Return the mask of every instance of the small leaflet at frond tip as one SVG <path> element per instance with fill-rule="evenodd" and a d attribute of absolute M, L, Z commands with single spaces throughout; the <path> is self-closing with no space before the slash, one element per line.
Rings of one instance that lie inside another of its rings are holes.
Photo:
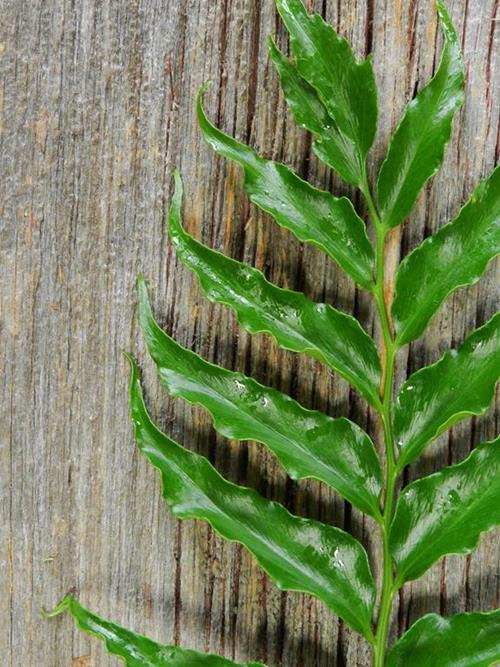
<path fill-rule="evenodd" d="M 320 148 L 319 156 L 334 168 L 349 182 L 361 187 L 366 179 L 366 156 L 374 141 L 378 116 L 376 83 L 370 57 L 358 63 L 348 41 L 339 35 L 319 14 L 309 14 L 301 0 L 276 0 L 277 9 L 290 35 L 290 43 L 298 74 L 315 90 L 318 97 L 333 120 L 334 128 L 328 128 L 314 148 Z M 288 98 L 292 99 L 297 96 L 293 86 L 288 86 Z"/>

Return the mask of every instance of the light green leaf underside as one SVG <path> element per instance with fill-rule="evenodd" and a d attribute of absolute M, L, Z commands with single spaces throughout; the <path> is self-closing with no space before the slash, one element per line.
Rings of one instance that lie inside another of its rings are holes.
<path fill-rule="evenodd" d="M 500 438 L 492 442 L 479 445 L 467 459 L 460 464 L 448 467 L 437 473 L 416 481 L 406 488 L 399 499 L 390 534 L 391 551 L 397 568 L 397 581 L 400 586 L 406 581 L 418 578 L 441 557 L 448 554 L 468 555 L 476 548 L 481 533 L 491 530 L 500 524 Z"/>
<path fill-rule="evenodd" d="M 389 228 L 398 225 L 407 217 L 414 205 L 420 191 L 425 182 L 435 174 L 442 165 L 445 148 L 450 138 L 454 114 L 462 105 L 464 98 L 464 66 L 457 35 L 443 1 L 436 0 L 438 12 L 445 41 L 440 64 L 435 76 L 408 106 L 403 118 L 391 141 L 386 159 L 381 168 L 378 183 L 378 199 L 384 224 Z"/>
<path fill-rule="evenodd" d="M 290 35 L 290 45 L 297 67 L 298 74 L 313 87 L 332 120 L 332 130 L 337 133 L 336 147 L 341 152 L 339 156 L 341 164 L 348 166 L 347 181 L 362 186 L 366 179 L 365 164 L 366 156 L 374 140 L 377 123 L 377 96 L 375 79 L 370 57 L 358 64 L 348 42 L 337 34 L 335 30 L 317 14 L 312 15 L 308 14 L 301 0 L 276 0 L 277 8 Z M 329 131 L 327 136 L 334 136 Z M 289 94 L 292 86 L 288 86 Z"/>
<path fill-rule="evenodd" d="M 327 305 L 314 303 L 301 293 L 279 288 L 266 280 L 260 271 L 212 250 L 196 241 L 186 233 L 181 224 L 182 183 L 180 177 L 176 174 L 176 188 L 169 214 L 169 234 L 181 261 L 197 275 L 207 298 L 213 302 L 224 304 L 234 309 L 242 326 L 252 334 L 265 333 L 272 335 L 281 347 L 296 352 L 304 352 L 328 365 L 355 386 L 372 405 L 379 405 L 378 388 L 380 381 L 380 363 L 375 344 L 355 319 Z"/>
<path fill-rule="evenodd" d="M 173 646 L 162 645 L 150 639 L 101 618 L 92 613 L 83 607 L 71 596 L 67 596 L 54 611 L 43 615 L 53 617 L 67 610 L 75 620 L 80 630 L 103 640 L 109 653 L 122 659 L 127 667 L 236 667 L 236 663 L 219 657 Z M 251 662 L 239 667 L 266 667 L 261 663 Z"/>
<path fill-rule="evenodd" d="M 345 197 L 337 198 L 328 192 L 316 188 L 300 178 L 284 165 L 258 156 L 251 148 L 227 135 L 210 123 L 204 112 L 202 104 L 203 88 L 198 98 L 197 111 L 200 128 L 208 144 L 219 154 L 234 161 L 244 169 L 244 189 L 251 201 L 273 217 L 278 224 L 292 232 L 299 240 L 317 246 L 326 253 L 358 283 L 365 288 L 370 288 L 373 282 L 373 272 L 374 250 L 366 234 L 365 224 L 357 214 L 350 200 Z"/>
<path fill-rule="evenodd" d="M 499 664 L 500 658 L 500 609 L 489 613 L 466 613 L 444 618 L 436 614 L 429 614 L 419 619 L 395 645 L 389 655 L 387 667 L 489 667 Z"/>
<path fill-rule="evenodd" d="M 470 335 L 459 350 L 448 351 L 436 364 L 417 371 L 403 385 L 396 399 L 394 423 L 396 439 L 400 453 L 398 468 L 400 469 L 417 458 L 426 446 L 441 433 L 466 416 L 483 414 L 491 403 L 500 373 L 500 313 L 497 313 L 491 320 Z"/>
<path fill-rule="evenodd" d="M 307 410 L 286 395 L 258 383 L 251 378 L 206 362 L 196 354 L 182 347 L 160 329 L 153 317 L 144 280 L 139 280 L 140 321 L 149 352 L 156 364 L 162 382 L 171 395 L 181 397 L 208 410 L 213 419 L 215 428 L 226 437 L 239 440 L 253 440 L 264 444 L 273 452 L 293 479 L 314 478 L 329 484 L 361 510 L 380 518 L 379 501 L 382 485 L 382 475 L 378 458 L 372 441 L 359 427 L 346 419 L 333 419 L 320 412 Z"/>
<path fill-rule="evenodd" d="M 455 220 L 442 228 L 419 246 L 401 263 L 396 276 L 396 291 L 392 314 L 399 345 L 407 343 L 421 335 L 445 298 L 457 288 L 473 284 L 478 281 L 491 260 L 500 253 L 500 167 L 497 167 L 488 179 L 482 182 Z"/>
<path fill-rule="evenodd" d="M 160 432 L 151 421 L 144 404 L 137 368 L 132 360 L 132 372 L 130 398 L 132 420 L 139 449 L 162 474 L 163 495 L 173 514 L 179 518 L 193 518 L 206 520 L 225 539 L 243 544 L 256 558 L 259 563 L 281 589 L 308 593 L 320 599 L 357 631 L 372 641 L 371 619 L 375 595 L 374 585 L 365 550 L 357 540 L 338 528 L 291 515 L 282 505 L 265 499 L 253 490 L 233 484 L 223 479 L 206 459 L 185 449 Z"/>
<path fill-rule="evenodd" d="M 345 181 L 353 185 L 359 185 L 361 180 L 359 158 L 354 144 L 338 131 L 335 124 L 314 88 L 301 77 L 296 66 L 281 53 L 271 38 L 269 44 L 270 56 L 279 75 L 282 89 L 288 106 L 298 125 L 314 134 L 317 138 L 313 143 L 313 149 L 317 156 L 333 169 L 338 172 Z"/>

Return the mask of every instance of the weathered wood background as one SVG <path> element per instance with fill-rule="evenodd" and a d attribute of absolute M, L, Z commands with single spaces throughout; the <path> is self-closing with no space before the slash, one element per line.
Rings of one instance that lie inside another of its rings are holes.
<path fill-rule="evenodd" d="M 240 659 L 259 659 L 277 666 L 368 666 L 368 647 L 319 603 L 301 595 L 279 593 L 240 547 L 223 543 L 205 524 L 173 521 L 161 501 L 158 476 L 135 451 L 127 416 L 128 370 L 120 350 L 135 351 L 144 369 L 148 399 L 154 415 L 171 435 L 189 447 L 208 454 L 223 474 L 284 502 L 294 513 L 333 521 L 352 530 L 376 553 L 374 526 L 317 483 L 290 483 L 272 456 L 256 445 L 229 443 L 215 435 L 204 413 L 165 397 L 156 381 L 137 328 L 134 278 L 141 269 L 147 275 L 159 320 L 180 342 L 227 367 L 239 369 L 333 415 L 347 414 L 374 433 L 374 418 L 346 385 L 313 361 L 277 350 L 269 338 L 241 333 L 231 313 L 202 299 L 195 280 L 179 265 L 167 241 L 164 222 L 175 166 L 184 174 L 186 189 L 185 219 L 189 230 L 208 244 L 264 270 L 271 280 L 351 311 L 375 334 L 372 303 L 317 250 L 302 246 L 245 200 L 238 169 L 214 157 L 199 135 L 194 114 L 195 95 L 203 80 L 215 82 L 206 102 L 211 117 L 225 129 L 271 156 L 282 159 L 316 184 L 344 193 L 347 189 L 311 156 L 309 137 L 292 125 L 267 55 L 267 34 L 274 33 L 287 45 L 272 0 L 32 0 L 3 0 L 1 15 L 1 302 L 2 576 L 0 653 L 2 665 L 50 667 L 115 665 L 98 642 L 76 632 L 68 616 L 47 622 L 38 617 L 39 608 L 53 606 L 69 588 L 76 587 L 81 602 L 99 613 L 153 637 Z M 499 0 L 448 0 L 462 39 L 467 71 L 467 102 L 456 124 L 445 167 L 426 190 L 405 229 L 393 238 L 395 255 L 403 254 L 456 213 L 478 179 L 490 171 L 497 159 L 500 101 Z M 375 169 L 405 104 L 435 70 L 441 42 L 432 0 L 309 0 L 308 5 L 323 13 L 352 42 L 360 56 L 372 50 L 380 91 L 380 129 L 370 165 Z M 500 607 L 498 533 L 484 537 L 476 555 L 444 559 L 419 582 L 405 587 L 394 615 L 393 634 L 400 632 L 425 611 L 452 612 Z M 498 297 L 496 266 L 479 286 L 457 293 L 441 310 L 427 334 L 399 357 L 399 378 L 438 356 L 493 313 Z M 491 414 L 460 426 L 440 439 L 410 477 L 463 458 L 474 444 L 497 433 Z"/>

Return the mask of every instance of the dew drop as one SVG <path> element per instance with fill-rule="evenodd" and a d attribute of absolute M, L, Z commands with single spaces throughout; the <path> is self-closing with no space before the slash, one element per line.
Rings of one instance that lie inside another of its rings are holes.
<path fill-rule="evenodd" d="M 240 393 L 243 393 L 245 389 L 245 385 L 241 382 L 239 380 L 235 380 L 235 384 L 237 389 Z"/>
<path fill-rule="evenodd" d="M 333 555 L 333 563 L 334 567 L 342 568 L 346 566 L 344 562 L 339 556 L 339 550 L 340 549 L 336 548 Z"/>
<path fill-rule="evenodd" d="M 171 660 L 175 658 L 175 655 L 176 649 L 168 647 L 162 647 L 158 653 L 158 657 L 165 660 Z"/>

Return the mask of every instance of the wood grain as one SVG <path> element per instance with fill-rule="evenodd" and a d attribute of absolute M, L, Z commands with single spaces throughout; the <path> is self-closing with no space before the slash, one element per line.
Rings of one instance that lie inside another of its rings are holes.
<path fill-rule="evenodd" d="M 277 350 L 269 338 L 243 334 L 229 311 L 204 301 L 192 276 L 178 264 L 166 238 L 164 220 L 175 166 L 183 172 L 186 188 L 185 220 L 189 230 L 208 244 L 264 270 L 269 279 L 352 312 L 374 333 L 373 305 L 320 251 L 302 246 L 245 200 L 239 170 L 213 156 L 201 139 L 194 118 L 194 97 L 203 80 L 214 80 L 206 105 L 215 122 L 266 155 L 282 159 L 315 184 L 349 192 L 311 155 L 309 138 L 291 123 L 267 56 L 266 35 L 276 32 L 282 47 L 287 43 L 271 0 L 79 0 L 3 0 L 1 16 L 0 287 L 1 339 L 1 540 L 2 576 L 0 653 L 3 665 L 49 667 L 116 665 L 99 644 L 74 630 L 69 618 L 41 621 L 37 610 L 54 605 L 69 588 L 76 588 L 81 602 L 100 614 L 156 638 L 240 659 L 260 659 L 273 666 L 369 666 L 368 648 L 316 600 L 277 591 L 240 547 L 223 543 L 205 524 L 174 522 L 160 500 L 158 476 L 134 450 L 127 414 L 127 368 L 119 350 L 134 350 L 144 368 L 148 401 L 156 418 L 175 439 L 205 454 L 232 480 L 249 484 L 300 514 L 334 522 L 353 531 L 378 555 L 375 527 L 319 483 L 290 483 L 274 459 L 259 446 L 227 442 L 215 435 L 205 414 L 162 395 L 138 332 L 134 282 L 137 271 L 146 272 L 159 319 L 178 340 L 219 364 L 245 372 L 333 415 L 345 414 L 376 433 L 375 419 L 344 382 L 310 360 Z M 462 38 L 467 70 L 467 103 L 456 124 L 443 171 L 427 187 L 408 223 L 392 235 L 392 263 L 454 215 L 477 181 L 498 161 L 500 101 L 499 0 L 449 0 L 448 4 Z M 375 170 L 405 104 L 434 71 L 441 42 L 431 0 L 309 0 L 308 6 L 322 12 L 351 41 L 360 55 L 373 51 L 380 93 L 380 128 L 370 167 Z M 393 636 L 427 610 L 445 613 L 500 607 L 500 548 L 498 533 L 485 536 L 473 557 L 444 559 L 419 582 L 405 587 L 394 612 Z M 490 316 L 498 304 L 498 263 L 478 286 L 459 292 L 444 305 L 425 336 L 399 356 L 398 379 L 433 359 Z M 473 444 L 496 433 L 494 413 L 453 428 L 408 472 L 408 479 L 464 457 Z"/>

